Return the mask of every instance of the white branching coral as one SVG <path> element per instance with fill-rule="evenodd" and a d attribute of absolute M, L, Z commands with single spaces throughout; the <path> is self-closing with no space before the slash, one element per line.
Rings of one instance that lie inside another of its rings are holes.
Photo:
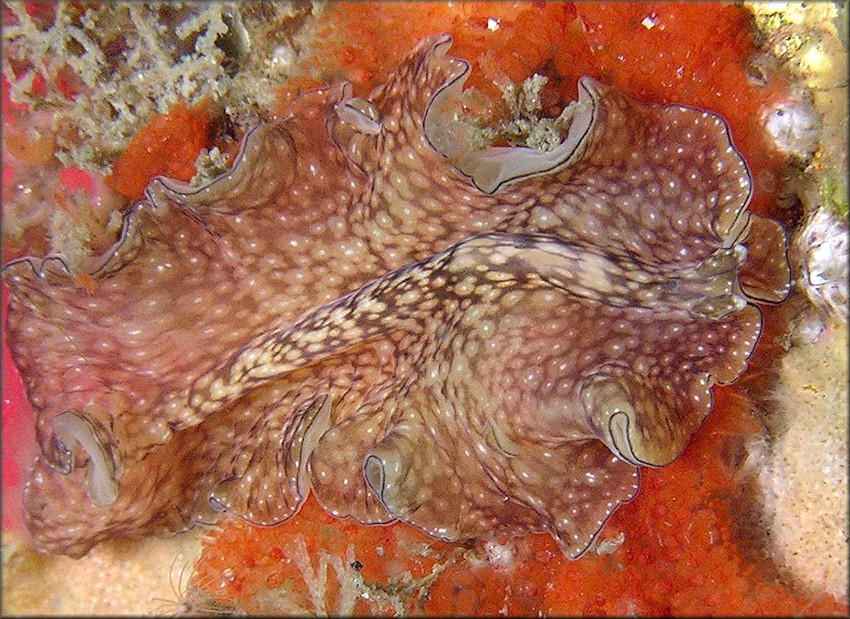
<path fill-rule="evenodd" d="M 276 614 L 326 616 L 330 613 L 335 616 L 349 616 L 353 614 L 355 605 L 363 590 L 363 582 L 356 568 L 353 546 L 348 545 L 344 564 L 341 557 L 333 555 L 324 549 L 320 550 L 314 567 L 303 536 L 297 535 L 292 540 L 290 545 L 285 551 L 286 557 L 296 565 L 303 579 L 303 584 L 306 589 L 309 604 L 305 604 L 298 592 L 303 590 L 299 583 L 288 583 L 288 586 L 269 589 L 259 594 L 256 602 L 258 609 Z M 334 608 L 328 608 L 328 568 L 332 568 L 337 580 L 339 593 Z"/>
<path fill-rule="evenodd" d="M 241 3 L 237 2 L 113 3 L 93 5 L 65 2 L 41 5 L 34 11 L 21 2 L 9 2 L 5 4 L 3 30 L 3 72 L 11 85 L 11 100 L 55 111 L 53 125 L 57 138 L 57 155 L 65 165 L 73 165 L 105 174 L 143 121 L 179 102 L 193 104 L 205 99 L 220 102 L 228 116 L 237 123 L 256 117 L 273 104 L 276 88 L 289 65 L 278 58 L 297 56 L 297 32 L 313 9 L 306 3 L 274 2 Z"/>
<path fill-rule="evenodd" d="M 508 116 L 501 121 L 484 125 L 479 128 L 481 145 L 502 141 L 513 146 L 523 146 L 544 151 L 552 150 L 561 144 L 569 129 L 578 104 L 573 102 L 566 106 L 561 114 L 554 119 L 542 115 L 543 105 L 542 91 L 548 82 L 548 78 L 539 74 L 534 74 L 519 85 L 509 82 L 501 84 L 502 100 Z"/>
<path fill-rule="evenodd" d="M 364 577 L 364 566 L 357 558 L 353 544 L 349 542 L 344 551 L 310 547 L 302 534 L 295 534 L 282 546 L 280 562 L 294 568 L 287 571 L 288 577 L 282 582 L 263 587 L 245 602 L 247 612 L 266 615 L 325 616 L 348 616 L 361 614 L 398 616 L 423 613 L 431 590 L 440 577 L 449 567 L 462 561 L 471 566 L 482 566 L 483 548 L 472 551 L 460 546 L 444 553 L 435 551 L 429 543 L 406 546 L 404 552 L 416 557 L 438 557 L 427 572 L 416 575 L 408 570 L 400 570 L 395 574 L 374 581 Z M 186 599 L 196 610 L 202 606 L 208 609 L 241 612 L 236 606 L 217 601 L 216 591 L 225 588 L 227 582 L 236 578 L 235 571 L 227 567 L 221 574 L 221 581 L 200 583 L 196 572 L 178 597 L 183 606 Z"/>

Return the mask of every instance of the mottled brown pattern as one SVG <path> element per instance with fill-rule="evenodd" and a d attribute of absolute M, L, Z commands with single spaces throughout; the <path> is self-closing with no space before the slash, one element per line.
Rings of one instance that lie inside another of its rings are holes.
<path fill-rule="evenodd" d="M 532 150 L 515 148 L 495 171 L 486 159 L 497 151 L 471 154 L 437 134 L 451 124 L 449 105 L 469 69 L 445 53 L 449 38 L 427 38 L 369 99 L 352 98 L 349 86 L 339 85 L 304 96 L 285 119 L 252 130 L 232 171 L 202 189 L 158 178 L 129 216 L 116 246 L 89 266 L 95 293 L 77 288 L 60 257 L 16 261 L 3 270 L 13 294 L 7 324 L 10 343 L 34 408 L 42 454 L 36 459 L 25 494 L 28 524 L 40 549 L 78 556 L 109 536 L 183 530 L 227 510 L 258 523 L 275 524 L 294 514 L 310 490 L 330 512 L 372 524 L 402 520 L 449 540 L 548 531 L 570 557 L 581 556 L 615 508 L 637 492 L 639 466 L 662 466 L 679 456 L 711 407 L 711 385 L 733 381 L 743 370 L 761 329 L 760 313 L 747 299 L 781 301 L 789 288 L 784 233 L 777 223 L 746 213 L 751 180 L 721 118 L 689 107 L 645 105 L 591 80 L 582 80 L 575 132 L 544 166 Z"/>

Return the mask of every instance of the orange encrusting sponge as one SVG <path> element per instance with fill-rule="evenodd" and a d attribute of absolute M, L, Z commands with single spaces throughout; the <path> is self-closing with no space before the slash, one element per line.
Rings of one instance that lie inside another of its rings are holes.
<path fill-rule="evenodd" d="M 105 180 L 110 187 L 125 197 L 135 200 L 141 199 L 150 180 L 156 176 L 162 175 L 184 181 L 190 180 L 195 173 L 195 162 L 201 150 L 209 145 L 209 129 L 211 114 L 209 104 L 202 103 L 191 108 L 184 104 L 176 104 L 168 113 L 154 117 L 141 128 L 114 165 L 113 173 Z"/>

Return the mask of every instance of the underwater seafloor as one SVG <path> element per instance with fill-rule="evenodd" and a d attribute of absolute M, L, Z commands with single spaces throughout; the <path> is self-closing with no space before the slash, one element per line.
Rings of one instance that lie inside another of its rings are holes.
<path fill-rule="evenodd" d="M 587 74 L 645 101 L 699 106 L 723 115 L 755 181 L 751 210 L 782 220 L 789 234 L 795 289 L 785 303 L 765 309 L 765 329 L 746 373 L 730 386 L 714 388 L 714 408 L 682 456 L 664 468 L 642 470 L 640 494 L 610 517 L 591 552 L 570 562 L 548 535 L 453 544 L 436 541 L 408 525 L 366 526 L 330 517 L 311 498 L 293 519 L 269 529 L 230 519 L 171 538 L 118 539 L 101 543 L 81 559 L 38 554 L 29 545 L 22 525 L 21 492 L 34 447 L 31 412 L 6 344 L 3 353 L 3 614 L 178 614 L 847 615 L 847 3 L 754 3 L 741 6 L 711 3 L 172 3 L 164 5 L 3 2 L 3 260 L 60 251 L 78 265 L 110 245 L 124 212 L 157 174 L 200 183 L 224 171 L 248 127 L 283 113 L 301 91 L 345 79 L 359 96 L 366 96 L 423 36 L 445 31 L 455 38 L 450 53 L 472 63 L 466 105 L 497 138 L 514 142 L 528 138 L 576 96 L 576 78 Z"/>

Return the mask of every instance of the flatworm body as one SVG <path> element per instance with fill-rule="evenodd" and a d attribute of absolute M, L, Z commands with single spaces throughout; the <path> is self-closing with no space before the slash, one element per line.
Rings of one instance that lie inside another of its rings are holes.
<path fill-rule="evenodd" d="M 665 466 L 680 454 L 711 408 L 711 387 L 738 378 L 761 333 L 761 313 L 750 301 L 779 302 L 790 290 L 784 231 L 778 223 L 747 212 L 751 180 L 721 118 L 696 108 L 645 104 L 585 77 L 563 144 L 547 152 L 518 147 L 471 150 L 455 112 L 468 65 L 447 55 L 448 36 L 424 39 L 383 85 L 361 100 L 344 83 L 303 96 L 284 120 L 256 127 L 247 135 L 232 171 L 201 188 L 157 178 L 125 220 L 121 237 L 110 251 L 86 266 L 95 291 L 80 290 L 60 256 L 14 261 L 3 270 L 12 291 L 8 322 L 11 349 L 34 408 L 40 449 L 24 494 L 27 522 L 39 549 L 79 556 L 109 536 L 180 531 L 227 511 L 257 523 L 273 525 L 293 515 L 311 491 L 332 514 L 374 524 L 402 520 L 446 541 L 548 531 L 571 559 L 583 554 L 614 510 L 637 493 L 640 466 Z"/>

